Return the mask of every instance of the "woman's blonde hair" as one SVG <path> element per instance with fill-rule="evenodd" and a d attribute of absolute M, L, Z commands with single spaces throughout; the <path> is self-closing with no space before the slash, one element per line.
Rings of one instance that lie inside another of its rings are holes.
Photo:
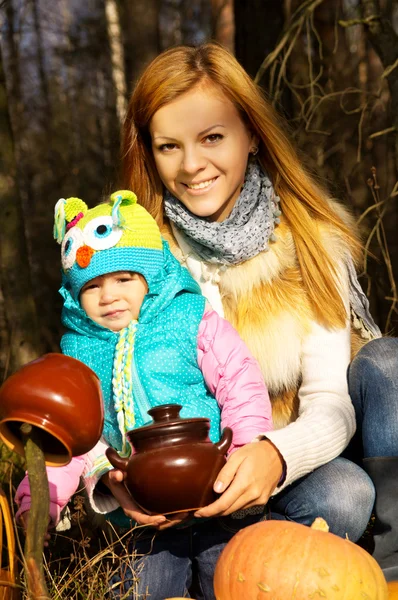
<path fill-rule="evenodd" d="M 353 229 L 342 220 L 331 206 L 326 193 L 305 170 L 288 138 L 280 124 L 278 116 L 259 88 L 229 52 L 216 43 L 208 43 L 198 47 L 181 46 L 167 50 L 152 61 L 143 74 L 136 85 L 130 101 L 124 127 L 122 157 L 124 184 L 135 192 L 143 205 L 155 218 L 161 226 L 163 222 L 163 208 L 162 185 L 153 159 L 149 129 L 150 121 L 157 110 L 198 85 L 213 85 L 227 97 L 235 106 L 247 128 L 259 138 L 258 158 L 269 175 L 280 198 L 282 212 L 291 229 L 295 244 L 303 282 L 318 321 L 328 326 L 343 326 L 346 320 L 346 312 L 336 282 L 336 269 L 333 258 L 324 247 L 320 225 L 329 226 L 344 242 L 355 259 L 360 256 L 360 244 Z"/>

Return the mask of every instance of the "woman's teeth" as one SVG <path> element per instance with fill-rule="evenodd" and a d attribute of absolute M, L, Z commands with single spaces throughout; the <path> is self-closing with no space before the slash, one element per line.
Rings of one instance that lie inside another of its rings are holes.
<path fill-rule="evenodd" d="M 203 189 L 207 187 L 212 183 L 214 182 L 216 178 L 213 178 L 213 179 L 203 182 L 196 184 L 187 184 L 187 187 L 190 189 Z"/>

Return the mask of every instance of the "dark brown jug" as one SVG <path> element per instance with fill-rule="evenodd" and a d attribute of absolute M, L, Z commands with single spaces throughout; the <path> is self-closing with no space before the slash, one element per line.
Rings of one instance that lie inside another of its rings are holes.
<path fill-rule="evenodd" d="M 100 382 L 96 374 L 81 361 L 59 353 L 49 353 L 26 364 L 8 378 L 0 388 L 0 439 L 8 446 L 20 454 L 24 454 L 22 435 L 20 428 L 23 423 L 32 424 L 39 436 L 47 466 L 60 466 L 69 463 L 72 457 L 86 453 L 97 443 L 101 435 L 104 421 L 103 404 Z"/>
<path fill-rule="evenodd" d="M 208 436 L 210 425 L 209 419 L 205 418 L 183 419 L 179 417 L 181 405 L 169 404 L 153 408 L 147 412 L 153 419 L 153 423 L 128 432 L 127 436 L 135 452 L 129 459 L 120 457 L 113 448 L 107 448 L 106 455 L 113 466 L 127 473 L 126 485 L 135 502 L 149 514 L 166 514 L 196 510 L 211 503 L 215 498 L 213 485 L 219 472 L 226 461 L 225 455 L 232 441 L 232 430 L 226 427 L 219 442 L 213 445 Z"/>

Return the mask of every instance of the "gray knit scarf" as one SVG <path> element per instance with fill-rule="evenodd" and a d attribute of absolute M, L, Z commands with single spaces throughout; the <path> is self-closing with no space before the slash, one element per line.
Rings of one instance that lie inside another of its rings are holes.
<path fill-rule="evenodd" d="M 168 191 L 165 192 L 164 204 L 166 215 L 178 228 L 196 254 L 204 261 L 224 265 L 235 265 L 254 257 L 260 252 L 268 249 L 268 243 L 274 239 L 273 234 L 275 226 L 279 221 L 280 212 L 278 206 L 279 198 L 275 193 L 270 179 L 262 170 L 258 162 L 251 159 L 248 165 L 245 181 L 240 194 L 229 216 L 223 222 L 211 222 L 195 215 L 185 208 L 183 204 Z"/>
<path fill-rule="evenodd" d="M 264 172 L 258 162 L 252 158 L 249 162 L 243 187 L 230 215 L 223 222 L 211 222 L 195 215 L 166 189 L 164 199 L 165 214 L 176 226 L 181 234 L 198 257 L 205 262 L 218 264 L 222 266 L 236 265 L 252 258 L 261 252 L 268 250 L 270 242 L 276 241 L 274 230 L 280 220 L 279 198 L 276 194 L 269 176 Z M 349 279 L 349 296 L 352 322 L 355 328 L 359 330 L 364 338 L 370 339 L 381 336 L 381 332 L 370 313 L 368 300 L 359 283 L 352 259 L 349 255 L 346 262 Z"/>

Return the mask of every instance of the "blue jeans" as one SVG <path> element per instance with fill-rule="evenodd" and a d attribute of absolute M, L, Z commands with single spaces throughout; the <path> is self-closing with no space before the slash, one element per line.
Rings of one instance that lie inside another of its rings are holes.
<path fill-rule="evenodd" d="M 280 493 L 270 499 L 268 506 L 271 512 L 271 518 L 288 520 L 307 525 L 311 525 L 317 516 L 323 517 L 328 524 L 331 532 L 341 537 L 347 537 L 352 541 L 357 541 L 365 530 L 372 512 L 375 496 L 374 487 L 369 477 L 359 466 L 344 458 L 338 457 L 290 485 Z"/>
<path fill-rule="evenodd" d="M 351 452 L 353 460 L 361 461 L 374 482 L 376 493 L 374 512 L 373 542 L 374 542 L 373 556 L 382 568 L 388 582 L 398 579 L 398 400 L 398 339 L 383 338 L 369 342 L 357 355 L 349 368 L 349 387 L 356 413 L 357 423 L 357 433 L 346 452 Z"/>
<path fill-rule="evenodd" d="M 168 529 L 159 533 L 150 528 L 134 529 L 130 542 L 127 546 L 129 558 L 121 561 L 118 571 L 110 580 L 111 591 L 110 596 L 113 600 L 163 600 L 169 597 L 185 597 L 194 580 L 195 587 L 195 599 L 200 600 L 215 600 L 213 588 L 213 579 L 216 562 L 222 550 L 235 533 L 244 527 L 255 523 L 265 518 L 265 508 L 262 514 L 248 515 L 241 519 L 226 517 L 210 519 L 202 522 L 198 521 L 189 527 Z"/>
<path fill-rule="evenodd" d="M 398 338 L 380 338 L 366 344 L 351 363 L 348 376 L 350 394 L 356 411 L 357 431 L 348 450 L 352 458 L 358 462 L 363 458 L 374 457 L 398 456 Z"/>

